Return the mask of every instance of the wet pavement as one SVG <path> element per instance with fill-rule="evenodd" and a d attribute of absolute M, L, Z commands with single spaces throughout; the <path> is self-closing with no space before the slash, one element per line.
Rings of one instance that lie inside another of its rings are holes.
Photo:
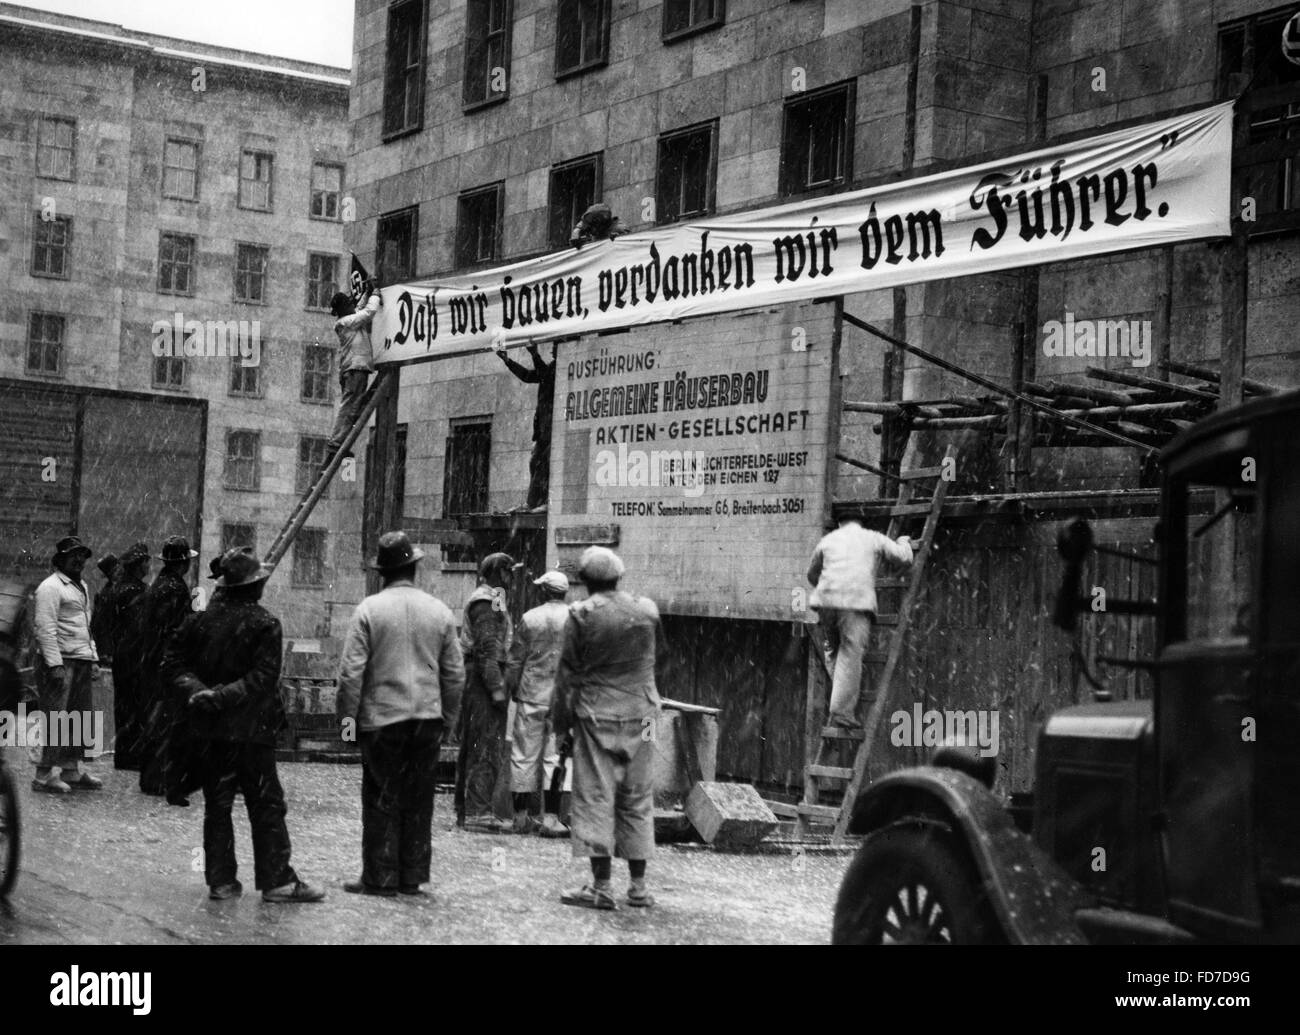
<path fill-rule="evenodd" d="M 360 873 L 360 766 L 288 763 L 279 766 L 288 802 L 294 866 L 304 879 L 326 886 L 328 899 L 313 905 L 265 905 L 253 888 L 251 843 L 242 799 L 235 801 L 235 831 L 244 897 L 224 902 L 210 902 L 202 875 L 202 794 L 185 809 L 139 793 L 135 773 L 114 770 L 107 758 L 90 767 L 106 782 L 104 791 L 55 796 L 31 791 L 32 768 L 24 750 L 2 749 L 18 783 L 23 823 L 23 866 L 6 915 L 0 913 L 0 944 L 171 943 L 307 944 L 501 943 L 634 944 L 721 943 L 828 943 L 834 898 L 848 858 L 843 855 L 719 853 L 702 846 L 661 846 L 649 869 L 655 908 L 602 913 L 561 905 L 560 890 L 580 884 L 588 871 L 585 861 L 572 859 L 568 841 L 457 832 L 453 824 L 450 795 L 439 794 L 434 812 L 432 897 L 387 899 L 347 895 L 339 885 Z M 620 899 L 626 886 L 626 867 L 616 860 L 614 876 Z"/>

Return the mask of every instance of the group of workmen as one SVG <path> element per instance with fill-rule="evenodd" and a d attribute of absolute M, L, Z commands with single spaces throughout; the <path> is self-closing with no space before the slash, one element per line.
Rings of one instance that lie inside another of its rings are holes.
<path fill-rule="evenodd" d="M 588 596 L 570 604 L 567 575 L 554 569 L 533 580 L 545 598 L 513 627 L 506 592 L 518 565 L 504 552 L 484 557 L 459 630 L 449 606 L 414 585 L 423 554 L 403 531 L 381 535 L 373 563 L 383 587 L 356 607 L 341 652 L 337 705 L 342 737 L 359 741 L 362 759 L 362 871 L 344 890 L 367 895 L 423 895 L 430 871 L 435 776 L 444 729 L 460 737 L 455 799 L 458 824 L 465 830 L 571 837 L 574 855 L 590 859 L 591 880 L 560 895 L 566 905 L 618 909 L 611 882 L 612 857 L 627 859 L 630 877 L 626 905 L 651 906 L 645 870 L 653 849 L 653 756 L 659 707 L 654 665 L 663 645 L 655 603 L 618 589 L 624 563 L 611 550 L 593 546 L 581 556 L 577 573 Z M 182 537 L 170 537 L 156 559 L 143 542 L 98 563 L 109 582 L 94 600 L 81 574 L 93 551 L 74 535 L 57 543 L 50 573 L 33 594 L 33 665 L 40 707 L 49 712 L 90 711 L 94 666 L 111 660 L 115 688 L 116 766 L 140 769 L 142 789 L 182 806 L 200 788 L 204 797 L 204 871 L 211 899 L 239 896 L 232 813 L 236 792 L 243 795 L 251 823 L 256 887 L 269 902 L 317 902 L 326 892 L 300 879 L 291 865 L 285 798 L 276 770 L 275 743 L 287 721 L 279 687 L 283 645 L 281 624 L 260 602 L 270 570 L 249 548 L 231 549 L 208 565 L 217 586 L 206 603 L 188 587 L 187 576 L 196 554 Z M 85 769 L 86 745 L 52 744 L 41 749 L 32 789 L 53 794 L 102 789 L 102 781 Z M 508 741 L 513 820 L 499 819 L 493 809 L 511 700 L 515 711 Z M 570 789 L 569 827 L 561 821 L 561 793 Z M 154 558 L 164 565 L 150 586 L 145 584 Z M 567 785 L 553 774 L 573 769 Z"/>

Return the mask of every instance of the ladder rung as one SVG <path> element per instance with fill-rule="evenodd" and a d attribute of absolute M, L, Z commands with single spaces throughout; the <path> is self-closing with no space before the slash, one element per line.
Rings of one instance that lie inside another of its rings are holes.
<path fill-rule="evenodd" d="M 891 506 L 885 511 L 885 515 L 892 517 L 927 514 L 933 509 L 931 501 L 923 503 L 906 504 Z"/>
<path fill-rule="evenodd" d="M 797 818 L 798 814 L 797 806 L 790 803 L 766 800 L 765 803 L 773 814 L 779 817 L 789 819 L 793 819 Z"/>
<path fill-rule="evenodd" d="M 809 776 L 826 779 L 843 780 L 851 780 L 854 770 L 850 767 L 842 767 L 819 765 L 810 765 L 807 770 Z"/>
<path fill-rule="evenodd" d="M 821 820 L 832 823 L 837 821 L 841 811 L 839 807 L 813 804 L 802 802 L 797 807 L 798 814 L 803 817 Z"/>
<path fill-rule="evenodd" d="M 832 726 L 828 726 L 823 728 L 821 735 L 824 740 L 828 739 L 833 740 L 847 740 L 860 741 L 865 740 L 865 732 L 861 730 L 849 730 L 842 727 Z"/>
<path fill-rule="evenodd" d="M 913 469 L 906 471 L 901 471 L 898 476 L 901 481 L 916 480 L 942 476 L 943 468 L 941 467 L 934 467 Z"/>

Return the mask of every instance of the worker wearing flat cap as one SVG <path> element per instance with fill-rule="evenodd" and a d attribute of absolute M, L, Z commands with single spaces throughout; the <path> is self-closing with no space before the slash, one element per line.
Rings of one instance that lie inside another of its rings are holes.
<path fill-rule="evenodd" d="M 250 547 L 227 550 L 221 561 L 223 604 L 189 616 L 168 643 L 162 665 L 162 678 L 179 704 L 183 720 L 194 740 L 192 760 L 204 793 L 204 872 L 210 899 L 223 900 L 240 895 L 232 813 L 236 792 L 243 795 L 251 827 L 256 887 L 268 903 L 321 902 L 326 893 L 302 881 L 290 863 L 291 847 L 286 821 L 287 808 L 275 761 L 275 740 L 287 722 L 279 687 L 282 658 L 282 623 L 259 603 L 272 569 L 262 564 Z"/>
<path fill-rule="evenodd" d="M 515 705 L 511 741 L 511 784 L 514 812 L 514 831 L 520 834 L 536 833 L 544 837 L 567 837 L 568 830 L 559 819 L 561 791 L 551 787 L 560 755 L 551 715 L 557 669 L 569 610 L 565 601 L 570 587 L 565 573 L 552 569 L 534 581 L 546 597 L 540 605 L 524 613 L 511 643 L 505 679 Z M 538 802 L 539 779 L 542 801 Z"/>
<path fill-rule="evenodd" d="M 630 880 L 626 904 L 646 908 L 654 903 L 646 885 L 646 865 L 654 850 L 653 803 L 653 765 L 660 700 L 655 681 L 655 665 L 662 641 L 658 609 L 653 601 L 618 590 L 625 566 L 615 553 L 603 547 L 591 547 L 580 557 L 579 576 L 590 595 L 570 608 L 556 680 L 556 729 L 572 736 L 573 773 L 571 836 L 574 855 L 589 858 L 592 882 L 562 895 L 563 903 L 599 909 L 617 909 L 611 885 L 611 856 L 628 860 Z"/>
<path fill-rule="evenodd" d="M 457 716 L 465 680 L 463 660 L 453 613 L 442 601 L 414 586 L 417 565 L 425 556 L 403 531 L 382 534 L 373 566 L 382 576 L 382 590 L 363 599 L 352 617 L 341 654 L 336 711 L 346 734 L 349 724 L 356 729 L 362 757 L 362 867 L 360 879 L 343 885 L 348 892 L 374 895 L 421 894 L 421 885 L 430 881 L 431 831 L 439 750 L 446 722 Z"/>
<path fill-rule="evenodd" d="M 515 563 L 510 555 L 498 552 L 486 556 L 479 565 L 478 585 L 465 604 L 461 632 L 461 645 L 466 668 L 466 684 L 458 730 L 460 741 L 455 799 L 458 823 L 463 829 L 481 832 L 502 832 L 510 829 L 510 823 L 496 816 L 493 809 L 494 794 L 507 757 L 505 739 L 509 698 L 505 682 L 505 667 L 513 630 L 507 607 L 506 586 Z"/>
<path fill-rule="evenodd" d="M 81 575 L 92 550 L 73 534 L 58 541 L 51 563 L 54 570 L 37 588 L 34 595 L 35 675 L 41 707 L 48 716 L 60 713 L 91 715 L 93 668 L 98 656 L 90 626 L 92 609 L 89 591 Z M 86 743 L 44 745 L 32 784 L 34 790 L 62 794 L 74 789 L 93 790 L 101 788 L 103 782 L 82 769 Z"/>
<path fill-rule="evenodd" d="M 175 535 L 165 540 L 159 558 L 164 565 L 141 601 L 137 616 L 140 682 L 139 691 L 144 707 L 144 721 L 138 746 L 141 764 L 140 787 L 143 793 L 162 796 L 169 793 L 166 774 L 168 737 L 175 722 L 182 717 L 170 689 L 160 678 L 160 669 L 167 640 L 193 611 L 188 575 L 197 552 L 191 549 L 186 537 Z M 182 804 L 181 798 L 172 794 L 174 804 Z"/>

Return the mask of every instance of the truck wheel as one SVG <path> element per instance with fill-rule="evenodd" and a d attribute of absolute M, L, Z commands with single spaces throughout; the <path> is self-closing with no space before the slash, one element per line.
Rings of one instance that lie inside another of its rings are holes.
<path fill-rule="evenodd" d="M 944 835 L 930 827 L 897 826 L 872 834 L 859 850 L 844 877 L 837 900 L 832 935 L 833 944 L 984 944 L 992 940 L 996 929 L 977 874 L 969 872 Z"/>

